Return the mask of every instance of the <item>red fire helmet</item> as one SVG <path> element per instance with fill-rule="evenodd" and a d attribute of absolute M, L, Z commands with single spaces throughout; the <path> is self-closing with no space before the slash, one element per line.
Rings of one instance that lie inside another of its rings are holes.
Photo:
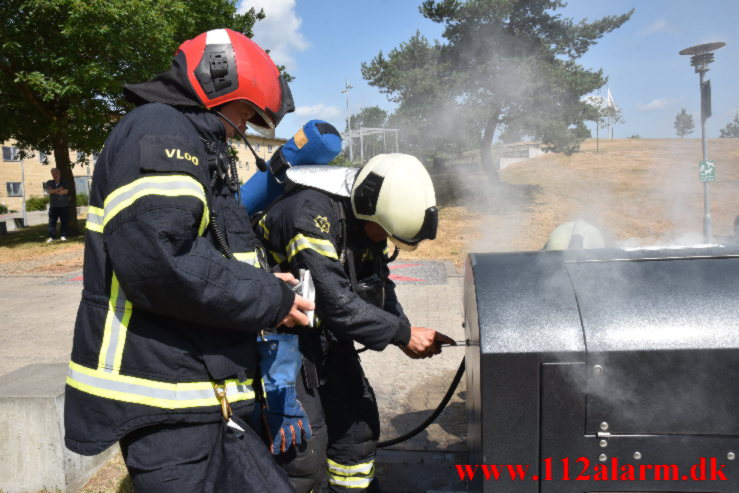
<path fill-rule="evenodd" d="M 294 111 L 294 105 L 291 93 L 287 83 L 268 54 L 254 42 L 242 34 L 229 29 L 216 29 L 201 34 L 181 44 L 177 52 L 185 55 L 188 80 L 204 106 L 211 108 L 236 100 L 245 100 L 254 107 L 256 114 L 248 123 L 262 131 L 274 130 L 286 113 Z"/>

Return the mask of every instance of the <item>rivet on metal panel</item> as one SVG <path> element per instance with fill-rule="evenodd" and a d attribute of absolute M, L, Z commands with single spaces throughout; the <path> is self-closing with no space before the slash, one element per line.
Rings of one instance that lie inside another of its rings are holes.
<path fill-rule="evenodd" d="M 608 458 L 606 454 L 601 454 L 599 457 L 600 462 L 605 462 Z"/>
<path fill-rule="evenodd" d="M 608 430 L 609 426 L 607 422 L 602 422 L 600 425 L 600 429 L 604 431 Z"/>
<path fill-rule="evenodd" d="M 601 375 L 603 372 L 603 367 L 600 365 L 595 365 L 594 368 L 594 374 L 597 376 Z"/>
<path fill-rule="evenodd" d="M 607 447 L 608 443 L 607 440 L 600 440 L 599 442 L 599 446 L 603 448 Z"/>
<path fill-rule="evenodd" d="M 731 451 L 727 453 L 727 459 L 732 461 L 735 460 L 736 456 L 734 452 L 732 451 Z"/>
<path fill-rule="evenodd" d="M 636 451 L 633 456 L 635 460 L 640 460 L 642 458 L 642 454 L 638 451 Z"/>

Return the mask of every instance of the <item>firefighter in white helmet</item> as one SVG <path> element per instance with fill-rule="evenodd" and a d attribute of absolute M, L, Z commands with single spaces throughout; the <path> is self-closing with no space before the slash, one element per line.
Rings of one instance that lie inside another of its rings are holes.
<path fill-rule="evenodd" d="M 363 491 L 373 485 L 375 452 L 379 434 L 379 415 L 373 391 L 364 375 L 355 346 L 355 341 L 370 349 L 380 351 L 390 344 L 396 345 L 411 358 L 425 358 L 441 353 L 441 343 L 455 343 L 452 339 L 431 329 L 411 326 L 396 296 L 393 282 L 389 278 L 387 239 L 402 249 L 413 249 L 422 241 L 436 237 L 438 217 L 433 186 L 428 172 L 415 157 L 404 154 L 387 154 L 374 157 L 362 169 L 321 166 L 298 166 L 287 170 L 288 193 L 276 201 L 259 220 L 257 231 L 275 263 L 284 271 L 297 274 L 301 268 L 312 272 L 316 293 L 316 331 L 300 333 L 304 365 L 297 381 L 297 395 L 310 420 L 313 436 L 300 447 L 292 448 L 286 442 L 277 458 L 285 467 L 297 491 L 311 491 L 322 467 L 326 467 L 330 491 Z"/>

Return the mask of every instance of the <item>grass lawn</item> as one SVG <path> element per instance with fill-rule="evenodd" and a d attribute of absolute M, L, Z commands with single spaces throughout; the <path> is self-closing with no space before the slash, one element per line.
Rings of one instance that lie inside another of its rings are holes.
<path fill-rule="evenodd" d="M 24 228 L 10 232 L 6 235 L 0 236 L 0 272 L 13 273 L 26 273 L 30 272 L 41 273 L 62 273 L 82 269 L 82 254 L 84 246 L 84 234 L 69 238 L 64 242 L 57 240 L 47 244 L 47 224 Z M 84 232 L 84 220 L 79 220 L 80 229 Z"/>

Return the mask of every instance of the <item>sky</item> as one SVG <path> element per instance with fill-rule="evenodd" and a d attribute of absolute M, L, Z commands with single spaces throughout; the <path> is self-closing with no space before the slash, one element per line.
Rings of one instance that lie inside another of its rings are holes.
<path fill-rule="evenodd" d="M 680 50 L 700 43 L 723 41 L 727 45 L 718 50 L 706 78 L 711 80 L 713 115 L 707 122 L 707 136 L 718 137 L 721 128 L 731 121 L 739 110 L 739 0 L 572 0 L 560 12 L 568 18 L 593 20 L 606 15 L 618 15 L 635 8 L 634 16 L 619 29 L 605 36 L 579 60 L 582 65 L 591 69 L 602 69 L 608 78 L 608 87 L 622 112 L 625 123 L 614 127 L 614 137 L 675 138 L 673 125 L 676 114 L 684 107 L 693 116 L 697 129 L 690 137 L 700 137 L 700 100 L 698 76 L 690 65 L 690 57 L 677 54 Z M 291 84 L 297 111 L 286 117 L 276 131 L 279 137 L 289 138 L 307 121 L 315 118 L 325 120 L 344 130 L 347 113 L 347 96 L 341 92 L 347 80 L 352 87 L 348 92 L 348 112 L 353 114 L 368 106 L 379 106 L 391 113 L 394 107 L 380 91 L 361 78 L 361 63 L 370 61 L 380 52 L 387 53 L 409 38 L 418 30 L 430 40 L 441 39 L 443 26 L 423 18 L 417 9 L 422 0 L 242 0 L 239 7 L 242 11 L 253 7 L 265 9 L 266 19 L 256 24 L 254 40 L 269 52 L 276 63 L 285 65 L 295 79 Z M 606 96 L 606 86 L 600 94 Z"/>

